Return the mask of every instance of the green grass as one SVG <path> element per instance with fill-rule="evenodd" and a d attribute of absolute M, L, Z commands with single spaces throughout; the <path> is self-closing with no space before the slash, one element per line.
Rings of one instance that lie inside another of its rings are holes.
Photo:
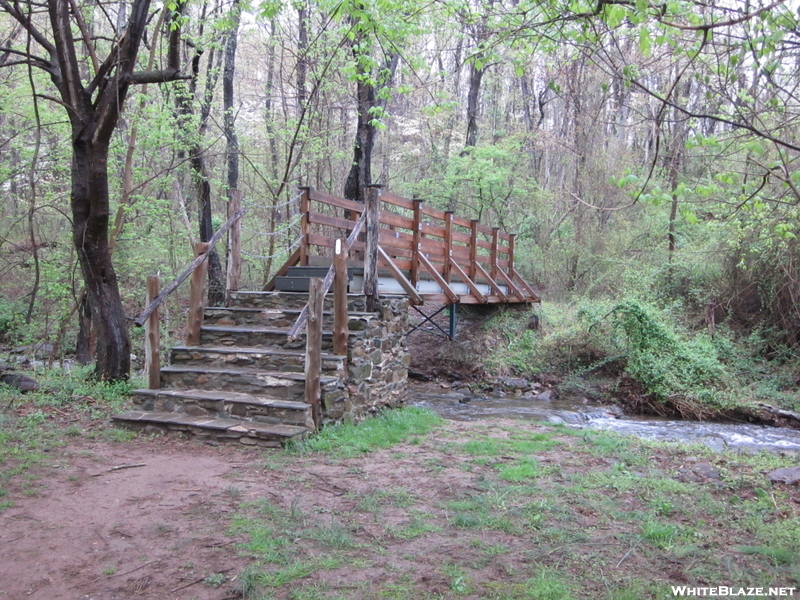
<path fill-rule="evenodd" d="M 426 435 L 442 424 L 442 419 L 430 410 L 414 407 L 385 411 L 379 415 L 356 424 L 350 423 L 342 423 L 326 427 L 320 433 L 296 444 L 292 448 L 296 453 L 323 452 L 334 457 L 345 458 L 359 455 L 398 444 L 420 435 Z"/>
<path fill-rule="evenodd" d="M 717 581 L 768 582 L 792 585 L 799 580 L 800 524 L 790 497 L 766 488 L 763 471 L 792 463 L 785 457 L 712 455 L 688 446 L 648 442 L 600 432 L 573 434 L 558 427 L 531 426 L 532 431 L 486 426 L 458 432 L 444 424 L 430 429 L 435 435 L 411 434 L 419 439 L 417 452 L 400 454 L 385 439 L 400 443 L 409 438 L 387 432 L 387 422 L 380 423 L 380 447 L 373 440 L 375 423 L 363 422 L 326 440 L 340 440 L 348 449 L 305 448 L 288 453 L 299 461 L 283 479 L 311 496 L 280 502 L 262 500 L 241 505 L 232 531 L 249 537 L 239 550 L 254 563 L 240 578 L 246 598 L 386 600 L 576 600 L 589 597 L 610 600 L 668 599 L 672 573 L 684 573 L 677 583 Z M 313 502 L 314 475 L 303 475 L 303 464 L 313 468 L 329 458 L 342 491 L 338 505 L 328 491 Z M 710 461 L 722 472 L 722 480 L 703 483 L 681 481 L 677 469 L 689 459 Z M 370 488 L 378 459 L 390 476 L 393 463 L 402 461 L 404 478 Z M 410 456 L 417 467 L 407 476 Z M 418 487 L 416 477 L 426 478 L 427 483 Z"/>

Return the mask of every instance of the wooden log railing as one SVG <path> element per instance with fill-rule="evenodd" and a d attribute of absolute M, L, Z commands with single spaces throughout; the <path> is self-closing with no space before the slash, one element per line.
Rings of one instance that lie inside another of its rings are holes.
<path fill-rule="evenodd" d="M 338 198 L 311 188 L 302 188 L 301 205 L 301 245 L 276 276 L 285 275 L 291 265 L 308 265 L 313 256 L 330 252 L 343 232 L 351 232 L 361 220 L 353 219 L 354 214 L 365 220 L 365 236 L 349 245 L 364 267 L 364 291 L 369 309 L 377 299 L 377 272 L 382 269 L 395 279 L 413 303 L 519 303 L 540 302 L 532 287 L 521 276 L 515 265 L 515 236 L 452 213 L 425 206 L 422 200 L 402 198 L 375 185 L 365 189 L 365 203 Z M 434 282 L 440 291 L 421 292 L 420 282 Z M 264 289 L 274 289 L 274 278 Z"/>
<path fill-rule="evenodd" d="M 337 271 L 335 261 L 330 267 L 322 283 L 321 292 L 323 297 L 327 294 L 337 274 L 346 280 L 347 274 L 347 263 L 346 258 L 348 251 L 356 244 L 355 240 L 363 228 L 365 221 L 365 215 L 364 214 L 353 224 L 351 233 L 341 248 L 345 258 L 343 268 Z M 300 314 L 288 334 L 289 339 L 293 341 L 300 334 L 308 319 L 309 309 L 308 302 L 302 309 Z M 340 245 L 342 240 L 334 240 L 333 246 L 336 247 L 337 241 Z M 344 299 L 346 307 L 346 293 Z"/>
<path fill-rule="evenodd" d="M 185 335 L 187 345 L 198 345 L 203 316 L 208 258 L 209 253 L 226 232 L 234 226 L 238 227 L 239 221 L 247 211 L 247 207 L 234 211 L 227 221 L 208 241 L 195 244 L 195 258 L 174 281 L 159 293 L 158 289 L 160 282 L 157 276 L 149 276 L 147 286 L 147 306 L 133 322 L 140 327 L 146 324 L 145 369 L 148 375 L 148 385 L 150 389 L 158 389 L 160 385 L 160 343 L 158 309 L 165 299 L 179 287 L 187 278 L 192 277 L 191 282 L 189 314 Z M 239 273 L 236 271 L 242 267 L 240 262 L 228 269 L 228 282 L 234 282 L 238 287 Z M 240 248 L 233 248 L 241 243 L 238 235 L 231 235 L 231 256 L 239 256 Z M 237 199 L 239 194 L 233 194 Z"/>

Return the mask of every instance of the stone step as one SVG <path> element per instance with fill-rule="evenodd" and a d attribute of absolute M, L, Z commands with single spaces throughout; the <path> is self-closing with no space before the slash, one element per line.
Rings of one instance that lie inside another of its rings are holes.
<path fill-rule="evenodd" d="M 276 328 L 291 328 L 301 313 L 301 309 L 276 309 L 229 307 L 212 307 L 204 309 L 204 325 L 233 326 L 250 326 Z M 333 321 L 332 313 L 326 310 L 323 314 L 323 327 L 331 328 Z"/>
<path fill-rule="evenodd" d="M 272 397 L 281 399 L 298 400 L 304 399 L 305 381 L 303 374 L 238 368 L 216 368 L 201 366 L 169 366 L 161 369 L 161 382 L 163 388 L 184 389 L 222 390 L 250 394 L 267 394 Z M 324 376 L 319 379 L 322 389 L 335 387 L 339 380 L 337 377 Z"/>
<path fill-rule="evenodd" d="M 230 293 L 229 304 L 234 307 L 253 308 L 286 309 L 302 309 L 308 301 L 308 294 L 300 292 L 274 292 L 252 291 L 236 291 Z M 365 296 L 358 294 L 348 294 L 348 312 L 364 311 L 366 307 L 366 301 Z M 324 305 L 324 310 L 332 310 L 333 300 L 332 292 L 325 296 Z"/>
<path fill-rule="evenodd" d="M 164 388 L 155 390 L 151 389 L 141 389 L 133 391 L 133 404 L 143 411 L 151 412 L 184 414 L 189 416 L 222 419 L 239 419 L 270 424 L 279 424 L 313 428 L 313 423 L 310 405 L 304 402 L 273 398 L 268 396 L 213 390 Z"/>
<path fill-rule="evenodd" d="M 305 350 L 272 350 L 261 348 L 226 346 L 209 347 L 205 346 L 176 346 L 171 349 L 170 362 L 173 366 L 202 366 L 222 368 L 228 367 L 247 368 L 271 371 L 294 372 L 303 373 L 305 363 Z M 322 354 L 322 374 L 332 376 L 343 374 L 346 357 L 333 354 Z"/>
<path fill-rule="evenodd" d="M 112 417 L 112 423 L 149 432 L 162 431 L 166 432 L 175 431 L 184 432 L 201 438 L 224 442 L 237 442 L 249 445 L 257 445 L 267 447 L 277 447 L 289 440 L 300 439 L 311 431 L 307 428 L 287 425 L 277 425 L 230 419 L 221 419 L 167 412 L 131 411 Z"/>
<path fill-rule="evenodd" d="M 298 338 L 292 341 L 287 340 L 289 328 L 278 328 L 247 326 L 233 326 L 203 325 L 201 329 L 200 341 L 201 345 L 215 347 L 255 347 L 267 349 L 277 349 L 301 351 L 305 350 L 305 333 L 300 334 Z M 333 337 L 331 331 L 323 331 L 322 338 L 322 352 L 331 352 L 333 347 Z"/>

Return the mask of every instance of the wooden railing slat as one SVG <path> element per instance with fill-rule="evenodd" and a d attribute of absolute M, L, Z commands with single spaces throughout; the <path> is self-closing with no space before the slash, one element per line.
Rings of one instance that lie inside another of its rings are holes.
<path fill-rule="evenodd" d="M 445 211 L 440 210 L 433 208 L 429 206 L 422 206 L 422 213 L 427 216 L 431 217 L 438 220 L 444 221 L 445 217 Z"/>
<path fill-rule="evenodd" d="M 398 267 L 382 248 L 379 245 L 378 249 L 379 259 L 383 261 L 395 280 L 400 284 L 409 296 L 413 304 L 422 304 L 423 300 L 416 290 L 414 285 L 406 278 Z"/>
<path fill-rule="evenodd" d="M 203 260 L 193 272 L 190 282 L 190 293 L 188 319 L 185 334 L 185 344 L 188 346 L 198 346 L 200 343 L 200 331 L 202 326 L 204 314 L 204 301 L 208 264 L 208 260 Z M 205 242 L 200 242 L 195 244 L 195 252 L 198 258 L 207 256 L 209 249 L 209 243 Z"/>
<path fill-rule="evenodd" d="M 184 282 L 207 257 L 207 253 L 195 257 L 188 267 L 150 303 L 134 322 L 138 326 L 142 326 L 149 316 L 163 301 L 167 297 Z M 207 243 L 210 251 L 232 224 L 243 216 L 248 211 L 247 206 L 228 220 L 212 237 Z"/>
<path fill-rule="evenodd" d="M 160 343 L 159 312 L 157 307 L 151 313 L 145 323 L 145 367 L 147 372 L 149 389 L 160 389 Z M 160 280 L 157 275 L 151 275 L 147 277 L 147 300 L 148 306 L 159 294 Z"/>
<path fill-rule="evenodd" d="M 365 208 L 363 203 L 335 197 L 317 190 L 313 188 L 309 188 L 309 198 L 311 200 L 345 209 L 361 214 Z"/>
<path fill-rule="evenodd" d="M 413 203 L 414 201 L 397 195 L 387 191 L 383 191 L 381 195 L 381 200 L 390 204 L 396 205 L 406 209 L 413 210 L 414 208 Z"/>
<path fill-rule="evenodd" d="M 355 225 L 356 221 L 345 219 L 323 214 L 321 213 L 311 212 L 308 214 L 309 222 L 313 224 L 317 224 L 334 227 L 350 231 Z"/>
<path fill-rule="evenodd" d="M 380 210 L 380 216 L 381 224 L 384 224 L 409 230 L 409 231 L 413 231 L 414 223 L 413 219 L 388 211 Z"/>
<path fill-rule="evenodd" d="M 323 308 L 324 293 L 322 289 L 324 285 L 322 279 L 314 278 L 309 281 L 309 300 L 306 306 L 309 307 L 309 314 L 306 343 L 305 364 L 304 372 L 305 376 L 305 401 L 312 406 L 312 416 L 316 430 L 321 426 L 321 388 L 320 384 L 321 374 L 321 352 Z"/>

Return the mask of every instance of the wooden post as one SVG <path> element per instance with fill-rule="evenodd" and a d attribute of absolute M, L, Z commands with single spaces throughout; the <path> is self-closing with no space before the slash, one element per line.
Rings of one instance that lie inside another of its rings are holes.
<path fill-rule="evenodd" d="M 366 190 L 365 198 L 366 226 L 366 246 L 364 258 L 364 293 L 366 297 L 366 311 L 371 312 L 377 311 L 378 303 L 378 254 L 380 219 L 380 202 L 381 186 L 371 185 Z"/>
<path fill-rule="evenodd" d="M 411 284 L 416 288 L 419 278 L 419 258 L 421 239 L 421 206 L 423 201 L 419 199 L 413 199 L 413 240 L 412 257 L 410 277 Z"/>
<path fill-rule="evenodd" d="M 206 257 L 197 267 L 192 273 L 190 283 L 190 295 L 188 321 L 186 329 L 185 342 L 186 346 L 198 346 L 200 343 L 200 331 L 203 321 L 205 288 L 207 279 L 208 261 Z M 195 253 L 196 257 L 207 253 L 209 245 L 207 242 L 199 242 L 195 244 Z"/>
<path fill-rule="evenodd" d="M 300 210 L 301 214 L 300 231 L 302 239 L 300 245 L 300 257 L 299 266 L 308 266 L 308 242 L 310 231 L 309 213 L 310 211 L 310 187 L 301 187 Z"/>
<path fill-rule="evenodd" d="M 335 243 L 334 265 L 335 269 L 334 288 L 334 332 L 334 354 L 347 356 L 347 348 L 349 331 L 348 324 L 347 291 L 348 282 L 347 265 L 347 252 L 341 239 L 337 239 Z"/>
<path fill-rule="evenodd" d="M 226 299 L 230 297 L 230 292 L 238 291 L 240 286 L 242 262 L 241 253 L 241 218 L 234 222 L 229 231 L 229 250 L 227 274 L 226 289 Z M 241 207 L 241 194 L 239 190 L 231 190 L 228 208 L 228 217 L 230 218 L 237 214 Z"/>
<path fill-rule="evenodd" d="M 448 284 L 451 280 L 452 243 L 452 227 L 453 211 L 446 211 L 444 220 L 445 224 L 445 251 L 443 277 Z"/>
<path fill-rule="evenodd" d="M 307 331 L 305 362 L 305 400 L 307 404 L 311 405 L 314 424 L 317 430 L 321 424 L 321 390 L 320 386 L 322 329 L 323 309 L 322 279 L 312 278 L 309 282 L 309 299 L 308 303 L 309 311 Z"/>
<path fill-rule="evenodd" d="M 476 281 L 477 272 L 476 265 L 477 261 L 478 233 L 479 220 L 470 220 L 471 230 L 470 253 L 470 264 L 468 272 L 473 282 Z"/>
<path fill-rule="evenodd" d="M 498 264 L 497 266 L 498 256 L 498 244 L 499 228 L 495 227 L 496 228 L 492 228 L 492 233 L 491 262 L 491 275 L 493 279 L 497 279 Z"/>
<path fill-rule="evenodd" d="M 149 389 L 160 389 L 160 338 L 158 309 L 156 308 L 150 315 L 145 323 L 145 368 L 147 375 Z M 160 278 L 156 275 L 147 276 L 147 306 L 159 295 L 160 289 Z"/>
<path fill-rule="evenodd" d="M 508 265 L 509 274 L 513 277 L 514 266 L 515 250 L 515 240 L 516 234 L 510 234 L 508 243 L 509 249 L 508 255 L 509 267 Z"/>

